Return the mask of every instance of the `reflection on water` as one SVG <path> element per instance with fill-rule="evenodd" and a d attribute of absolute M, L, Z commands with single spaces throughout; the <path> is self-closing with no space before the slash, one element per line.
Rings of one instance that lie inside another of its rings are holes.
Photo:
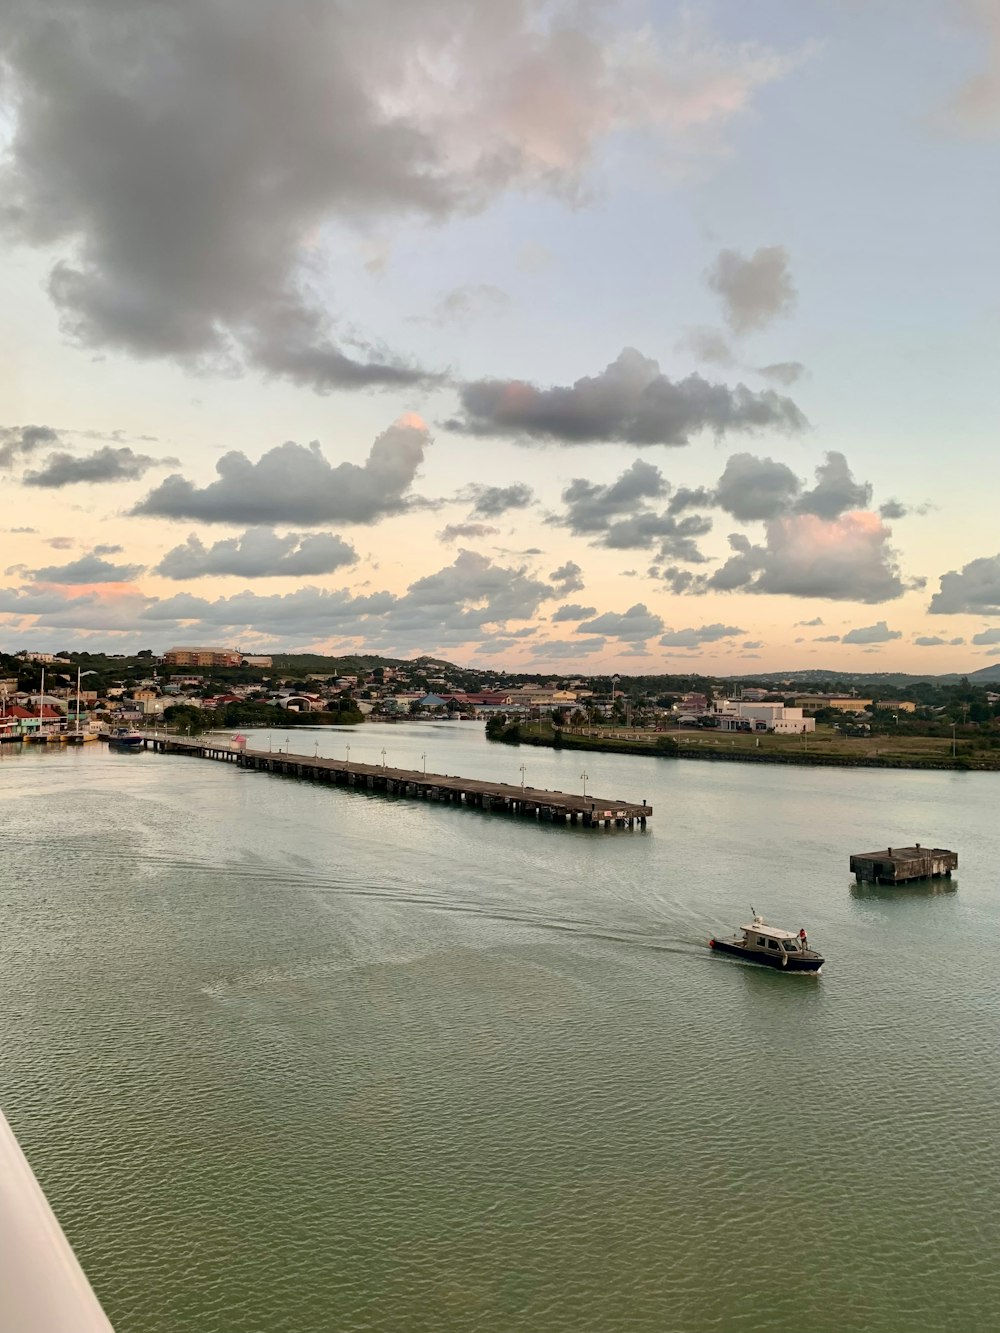
<path fill-rule="evenodd" d="M 993 1327 L 1000 1294 L 994 1256 L 1000 1168 L 990 1137 L 1000 1080 L 998 982 L 990 966 L 968 967 L 997 929 L 995 775 L 802 770 L 588 755 L 589 790 L 655 805 L 647 832 L 575 830 L 238 771 L 225 764 L 90 748 L 4 756 L 0 769 L 6 847 L 0 904 L 0 979 L 4 1017 L 0 1097 L 120 1333 L 322 1333 L 354 1329 L 396 1333 L 772 1330 L 971 1331 Z M 386 746 L 390 763 L 520 782 L 569 791 L 579 785 L 580 756 L 487 745 L 479 725 L 404 723 L 391 728 L 295 731 L 291 748 L 370 761 Z M 804 926 L 828 960 L 821 977 L 791 976 L 710 954 L 705 941 L 739 926 L 751 901 L 776 925 Z M 962 878 L 898 889 L 846 880 L 851 851 L 918 840 L 959 850 Z"/>

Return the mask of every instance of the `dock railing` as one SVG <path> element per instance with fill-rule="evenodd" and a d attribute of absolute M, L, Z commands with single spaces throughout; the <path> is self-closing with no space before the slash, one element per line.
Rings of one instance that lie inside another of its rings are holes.
<path fill-rule="evenodd" d="M 0 1329 L 14 1333 L 113 1333 L 112 1327 L 92 1289 L 4 1115 L 0 1111 Z"/>

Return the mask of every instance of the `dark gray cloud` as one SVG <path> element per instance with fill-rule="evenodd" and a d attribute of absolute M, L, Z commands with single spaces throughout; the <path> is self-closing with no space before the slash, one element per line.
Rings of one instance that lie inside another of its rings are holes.
<path fill-rule="evenodd" d="M 815 627 L 822 626 L 824 623 L 822 617 L 817 616 L 811 619 L 795 622 L 795 627 Z"/>
<path fill-rule="evenodd" d="M 58 442 L 60 436 L 52 427 L 29 425 L 22 427 L 0 427 L 0 467 L 9 468 L 19 459 L 31 455 L 41 447 L 50 446 Z"/>
<path fill-rule="evenodd" d="M 122 553 L 124 548 L 121 545 L 113 544 L 111 545 L 98 545 L 93 548 L 93 554 L 100 556 L 114 555 Z"/>
<path fill-rule="evenodd" d="M 784 464 L 768 458 L 760 458 L 748 453 L 740 453 L 730 457 L 716 487 L 715 495 L 716 503 L 733 517 L 741 521 L 766 520 L 788 511 L 800 492 L 800 481 L 794 472 Z"/>
<path fill-rule="evenodd" d="M 635 510 L 645 499 L 666 497 L 670 488 L 658 467 L 637 458 L 614 482 L 606 485 L 594 483 L 582 478 L 575 478 L 562 493 L 562 499 L 566 507 L 565 524 L 576 535 L 596 534 L 605 531 L 612 519 Z"/>
<path fill-rule="evenodd" d="M 464 415 L 447 423 L 449 428 L 479 436 L 508 436 L 520 442 L 547 441 L 570 444 L 619 441 L 639 445 L 661 444 L 683 446 L 704 430 L 716 436 L 770 430 L 798 434 L 808 425 L 795 403 L 770 389 L 755 393 L 741 383 L 733 387 L 711 383 L 695 373 L 675 382 L 662 373 L 657 362 L 628 347 L 599 375 L 578 379 L 572 386 L 543 388 L 521 381 L 483 379 L 460 386 L 460 399 Z"/>
<path fill-rule="evenodd" d="M 498 534 L 500 529 L 490 524 L 473 522 L 446 525 L 438 534 L 439 540 L 447 544 L 459 540 L 480 540 L 486 537 Z"/>
<path fill-rule="evenodd" d="M 811 490 L 803 490 L 801 480 L 786 464 L 744 452 L 730 456 L 714 491 L 681 489 L 673 499 L 667 511 L 675 512 L 698 505 L 716 505 L 741 522 L 768 520 L 784 514 L 806 513 L 833 520 L 846 511 L 865 508 L 871 504 L 872 490 L 870 484 L 856 482 L 842 453 L 830 450 L 815 470 L 816 484 Z"/>
<path fill-rule="evenodd" d="M 939 590 L 932 596 L 928 610 L 934 614 L 968 613 L 984 615 L 1000 615 L 1000 554 L 990 557 L 977 558 L 963 566 L 960 572 L 954 570 L 940 576 Z"/>
<path fill-rule="evenodd" d="M 622 613 L 608 612 L 594 619 L 578 625 L 575 632 L 584 635 L 598 635 L 633 644 L 644 643 L 653 635 L 663 631 L 663 622 L 660 616 L 650 611 L 644 603 L 637 603 Z"/>
<path fill-rule="evenodd" d="M 757 640 L 748 640 L 741 645 L 742 651 L 749 651 L 758 649 L 763 647 L 763 641 Z"/>
<path fill-rule="evenodd" d="M 668 514 L 676 514 L 686 509 L 693 508 L 713 507 L 717 501 L 715 491 L 702 487 L 693 488 L 685 487 L 679 487 L 671 497 L 667 507 Z"/>
<path fill-rule="evenodd" d="M 117 447 L 105 446 L 88 455 L 77 457 L 65 452 L 50 453 L 40 470 L 26 472 L 22 479 L 24 485 L 53 489 L 81 483 L 101 484 L 140 479 L 150 468 L 177 461 L 168 459 L 160 460 L 136 453 L 128 446 Z"/>
<path fill-rule="evenodd" d="M 250 528 L 240 535 L 206 546 L 196 534 L 190 534 L 185 542 L 167 552 L 153 571 L 170 579 L 186 580 L 215 575 L 260 578 L 276 576 L 310 577 L 330 573 L 358 562 L 358 556 L 353 547 L 333 533 L 301 534 L 293 531 L 281 537 L 269 528 Z"/>
<path fill-rule="evenodd" d="M 841 642 L 841 636 L 837 634 L 832 634 L 828 635 L 815 637 L 812 642 L 826 643 Z"/>
<path fill-rule="evenodd" d="M 916 646 L 926 647 L 935 646 L 957 646 L 964 645 L 965 639 L 961 637 L 956 637 L 949 640 L 939 636 L 918 636 L 913 641 Z"/>
<path fill-rule="evenodd" d="M 660 558 L 699 562 L 705 560 L 694 539 L 711 531 L 711 520 L 695 514 L 679 520 L 668 511 L 659 513 L 647 507 L 647 499 L 664 498 L 671 490 L 658 467 L 637 459 L 611 484 L 599 484 L 580 478 L 574 479 L 562 493 L 565 509 L 563 515 L 552 520 L 568 527 L 575 534 L 593 537 L 595 544 L 614 549 L 647 549 L 660 544 Z"/>
<path fill-rule="evenodd" d="M 563 597 L 582 590 L 584 586 L 581 567 L 573 561 L 568 561 L 553 571 L 548 575 L 552 583 L 556 588 L 556 596 Z"/>
<path fill-rule="evenodd" d="M 764 544 L 754 544 L 742 533 L 728 536 L 732 554 L 713 574 L 684 577 L 685 571 L 668 567 L 661 575 L 674 592 L 697 594 L 742 590 L 757 593 L 858 602 L 870 604 L 893 600 L 910 587 L 922 586 L 919 580 L 903 581 L 894 550 L 889 546 L 890 532 L 875 514 L 852 511 L 830 521 L 811 514 L 785 515 L 766 523 Z"/>
<path fill-rule="evenodd" d="M 796 507 L 798 512 L 815 514 L 823 518 L 832 519 L 849 510 L 866 509 L 871 505 L 872 489 L 870 483 L 859 483 L 855 481 L 843 453 L 832 451 L 826 454 L 825 461 L 816 468 L 817 484 L 813 489 L 802 494 Z"/>
<path fill-rule="evenodd" d="M 34 582 L 67 585 L 85 585 L 130 582 L 142 572 L 143 565 L 115 565 L 92 552 L 61 566 L 49 566 L 32 571 L 31 576 Z"/>
<path fill-rule="evenodd" d="M 1000 643 L 1000 629 L 992 628 L 980 632 L 973 636 L 971 641 L 973 645 L 982 646 Z"/>
<path fill-rule="evenodd" d="M 841 637 L 841 642 L 845 644 L 870 645 L 883 643 L 902 638 L 902 632 L 888 629 L 887 622 L 883 620 L 872 625 L 851 630 Z"/>
<path fill-rule="evenodd" d="M 496 518 L 511 510 L 527 508 L 533 501 L 534 495 L 531 487 L 524 483 L 515 483 L 504 487 L 483 485 L 475 483 L 465 488 L 459 495 L 459 499 L 472 504 L 472 512 L 474 516 L 482 518 Z"/>
<path fill-rule="evenodd" d="M 670 647 L 696 648 L 707 643 L 714 643 L 745 634 L 746 630 L 738 627 L 716 623 L 697 627 L 691 627 L 680 630 L 667 630 L 658 641 L 660 646 Z M 744 647 L 759 647 L 759 644 L 748 644 Z"/>
<path fill-rule="evenodd" d="M 908 507 L 899 501 L 894 499 L 890 499 L 879 506 L 879 514 L 884 518 L 888 520 L 900 519 L 906 516 L 909 512 Z"/>
<path fill-rule="evenodd" d="M 757 367 L 757 373 L 766 378 L 785 387 L 790 387 L 800 379 L 805 372 L 805 367 L 801 362 L 795 361 L 779 362 Z"/>
<path fill-rule="evenodd" d="M 550 618 L 553 623 L 569 621 L 581 621 L 596 614 L 596 608 L 574 603 L 560 606 Z"/>
<path fill-rule="evenodd" d="M 73 538 L 65 536 L 55 536 L 50 538 L 45 539 L 46 544 L 57 550 L 68 550 L 73 548 L 76 544 Z M 95 547 L 95 554 L 105 554 L 108 553 Z"/>
<path fill-rule="evenodd" d="M 368 233 L 382 222 L 412 217 L 435 220 L 480 209 L 505 190 L 535 190 L 581 199 L 588 170 L 609 135 L 647 129 L 661 150 L 679 141 L 690 153 L 747 107 L 755 91 L 795 63 L 759 45 L 727 48 L 709 33 L 667 51 L 646 26 L 608 41 L 605 3 L 495 5 L 495 0 L 370 0 L 364 5 L 316 4 L 289 7 L 278 23 L 270 0 L 63 0 L 57 5 L 7 0 L 4 27 L 9 150 L 0 190 L 0 220 L 15 240 L 57 253 L 48 288 L 66 329 L 83 343 L 143 356 L 253 364 L 319 389 L 412 383 L 421 373 L 393 357 L 348 339 L 330 307 L 326 252 L 343 232 Z"/>
<path fill-rule="evenodd" d="M 227 452 L 216 464 L 218 479 L 201 489 L 178 473 L 166 479 L 132 510 L 132 514 L 260 526 L 276 524 L 316 525 L 330 522 L 371 523 L 407 508 L 407 494 L 424 456 L 429 434 L 419 418 L 402 418 L 377 437 L 363 466 L 348 462 L 330 465 L 316 442 L 307 447 L 289 441 L 267 452 L 254 464 L 240 451 Z"/>
<path fill-rule="evenodd" d="M 783 246 L 759 247 L 749 259 L 735 251 L 726 249 L 720 252 L 706 275 L 708 286 L 722 298 L 725 317 L 735 334 L 741 335 L 765 326 L 794 308 L 797 293 L 789 272 L 789 255 Z"/>

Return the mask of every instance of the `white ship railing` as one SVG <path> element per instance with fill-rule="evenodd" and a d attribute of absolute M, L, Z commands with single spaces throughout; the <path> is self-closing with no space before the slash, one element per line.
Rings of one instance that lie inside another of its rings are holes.
<path fill-rule="evenodd" d="M 18 1333 L 114 1333 L 111 1326 L 7 1122 L 0 1111 L 0 1329 Z"/>

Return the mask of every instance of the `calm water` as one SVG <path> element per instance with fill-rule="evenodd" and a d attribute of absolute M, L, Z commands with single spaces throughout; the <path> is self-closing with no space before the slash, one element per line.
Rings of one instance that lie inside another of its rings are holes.
<path fill-rule="evenodd" d="M 589 790 L 654 803 L 647 833 L 573 830 L 327 788 L 182 758 L 111 753 L 96 745 L 79 752 L 7 754 L 0 761 L 4 853 L 0 899 L 0 1099 L 119 1333 L 618 1333 L 845 1333 L 979 1333 L 1000 1323 L 998 1097 L 999 775 L 816 771 L 588 755 Z M 350 732 L 293 732 L 293 749 L 377 762 L 384 744 L 389 763 L 505 779 L 579 791 L 580 755 L 487 745 L 477 724 L 408 724 Z M 744 920 L 751 902 L 779 925 L 804 926 L 829 959 L 820 979 L 790 978 L 708 954 L 705 938 Z M 916 840 L 959 849 L 962 870 L 949 887 L 858 891 L 846 871 L 849 852 Z"/>

